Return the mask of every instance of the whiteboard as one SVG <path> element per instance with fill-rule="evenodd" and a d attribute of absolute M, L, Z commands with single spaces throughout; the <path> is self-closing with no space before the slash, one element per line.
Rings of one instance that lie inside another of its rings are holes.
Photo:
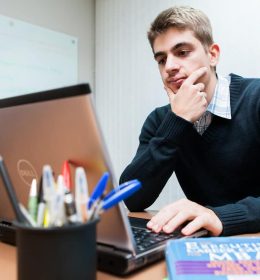
<path fill-rule="evenodd" d="M 0 15 L 0 98 L 5 98 L 47 89 L 60 87 L 77 83 L 78 79 L 78 64 L 77 54 L 78 42 L 77 38 L 28 23 L 8 17 Z"/>

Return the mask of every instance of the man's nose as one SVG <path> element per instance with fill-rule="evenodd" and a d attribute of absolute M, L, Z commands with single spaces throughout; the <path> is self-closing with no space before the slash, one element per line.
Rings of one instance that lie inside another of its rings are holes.
<path fill-rule="evenodd" d="M 169 73 L 177 71 L 180 69 L 180 65 L 177 60 L 177 59 L 172 57 L 168 57 L 165 65 L 165 69 L 167 73 Z"/>

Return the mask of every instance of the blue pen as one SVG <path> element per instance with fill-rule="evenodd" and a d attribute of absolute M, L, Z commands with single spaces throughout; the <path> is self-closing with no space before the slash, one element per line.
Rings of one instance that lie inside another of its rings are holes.
<path fill-rule="evenodd" d="M 105 201 L 116 193 L 132 184 L 139 183 L 137 184 L 141 183 L 136 179 L 130 181 L 128 181 L 122 184 L 115 188 L 108 194 L 103 198 L 103 201 Z"/>
<path fill-rule="evenodd" d="M 120 185 L 109 193 L 99 204 L 95 212 L 93 213 L 92 218 L 97 218 L 97 216 L 101 214 L 105 211 L 109 209 L 128 197 L 141 188 L 141 182 L 137 180 L 133 180 Z"/>
<path fill-rule="evenodd" d="M 103 210 L 107 210 L 117 204 L 121 201 L 127 198 L 133 194 L 135 192 L 141 188 L 141 182 L 137 180 L 132 180 L 135 182 L 129 181 L 131 182 L 124 183 L 124 186 L 119 186 L 119 190 L 118 191 L 112 190 L 112 195 L 110 195 L 110 193 L 102 200 L 101 205 L 101 213 L 103 208 Z"/>
<path fill-rule="evenodd" d="M 89 208 L 93 207 L 94 202 L 98 200 L 100 198 L 104 191 L 109 177 L 109 173 L 107 172 L 105 172 L 102 176 L 98 183 L 97 184 L 91 195 L 89 199 L 88 205 L 88 209 L 91 209 Z"/>

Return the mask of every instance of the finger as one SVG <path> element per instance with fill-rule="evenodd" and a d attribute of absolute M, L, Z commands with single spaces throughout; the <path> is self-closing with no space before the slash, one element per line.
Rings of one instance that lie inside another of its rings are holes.
<path fill-rule="evenodd" d="M 223 229 L 222 224 L 219 219 L 218 219 L 214 221 L 214 216 L 212 217 L 213 216 L 208 213 L 204 213 L 203 215 L 198 216 L 181 230 L 184 235 L 190 235 L 199 230 L 203 228 L 208 230 L 213 236 L 218 236 L 221 234 L 222 230 Z"/>
<path fill-rule="evenodd" d="M 207 98 L 207 94 L 205 92 L 199 91 L 201 92 L 196 93 L 203 98 L 207 99 L 205 98 Z"/>
<path fill-rule="evenodd" d="M 190 235 L 197 231 L 203 227 L 205 227 L 205 222 L 203 218 L 201 217 L 203 216 L 199 216 L 197 217 L 189 223 L 181 230 L 182 234 L 186 235 Z"/>
<path fill-rule="evenodd" d="M 164 86 L 164 88 L 166 91 L 169 98 L 174 98 L 174 93 L 169 87 L 165 86 Z"/>
<path fill-rule="evenodd" d="M 147 227 L 156 232 L 158 232 L 162 230 L 162 227 L 168 223 L 168 221 L 176 215 L 176 211 L 175 211 L 168 206 L 164 208 L 160 211 L 148 222 Z"/>
<path fill-rule="evenodd" d="M 150 220 L 147 224 L 147 228 L 148 228 L 153 231 L 158 233 L 159 232 L 161 231 L 162 227 L 162 225 L 160 225 L 157 223 Z"/>
<path fill-rule="evenodd" d="M 196 89 L 200 92 L 204 90 L 205 86 L 203 83 L 199 83 L 195 85 L 194 85 Z"/>
<path fill-rule="evenodd" d="M 160 232 L 165 224 L 167 224 L 167 222 L 171 219 L 172 215 L 165 215 L 161 217 L 161 214 L 159 217 L 155 217 L 155 219 L 150 220 L 147 225 L 147 227 L 156 232 Z"/>
<path fill-rule="evenodd" d="M 201 67 L 203 68 L 200 68 L 196 70 L 185 80 L 183 84 L 193 84 L 202 76 L 206 73 L 207 69 L 206 67 Z"/>
<path fill-rule="evenodd" d="M 163 225 L 163 231 L 167 233 L 171 233 L 172 232 L 186 221 L 189 220 L 190 216 L 188 213 L 183 212 L 179 212 L 176 216 L 169 221 L 164 227 Z"/>

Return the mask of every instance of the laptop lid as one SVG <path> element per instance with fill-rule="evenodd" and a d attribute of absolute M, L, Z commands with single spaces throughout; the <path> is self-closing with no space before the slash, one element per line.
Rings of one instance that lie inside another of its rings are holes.
<path fill-rule="evenodd" d="M 70 160 L 74 166 L 83 166 L 86 170 L 90 194 L 104 171 L 109 171 L 111 176 L 107 187 L 107 191 L 111 190 L 117 184 L 105 145 L 92 102 L 89 84 L 83 84 L 8 98 L 0 100 L 0 153 L 3 157 L 20 203 L 27 205 L 30 186 L 33 178 L 40 180 L 43 165 L 50 164 L 56 176 L 61 173 L 62 165 L 65 160 Z M 132 234 L 124 205 L 120 204 L 103 214 L 98 225 L 97 236 L 98 242 L 133 252 L 135 249 Z M 0 181 L 0 221 L 13 221 L 14 213 L 1 180 Z M 74 178 L 74 168 L 72 168 L 72 178 Z"/>

